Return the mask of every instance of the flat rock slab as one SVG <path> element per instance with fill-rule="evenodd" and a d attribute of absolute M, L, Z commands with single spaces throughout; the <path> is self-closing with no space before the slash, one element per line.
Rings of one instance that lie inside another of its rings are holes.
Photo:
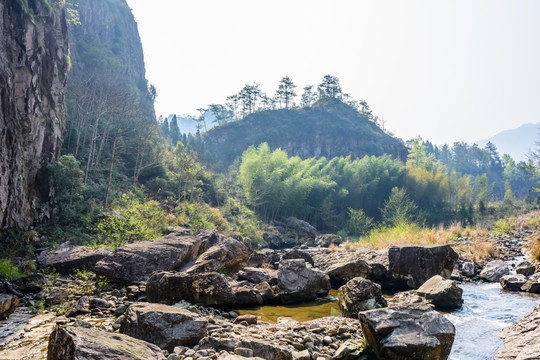
<path fill-rule="evenodd" d="M 454 251 L 450 245 L 398 245 L 390 247 L 388 251 L 389 263 L 389 277 L 398 284 L 415 289 L 419 287 L 429 279 L 436 275 L 440 275 L 446 278 L 450 278 L 455 265 L 458 259 L 458 254 Z"/>
<path fill-rule="evenodd" d="M 540 359 L 540 306 L 537 306 L 531 313 L 519 321 L 503 330 L 499 336 L 504 339 L 504 346 L 495 356 L 495 360 L 509 360 L 520 359 L 525 360 Z"/>
<path fill-rule="evenodd" d="M 164 360 L 165 358 L 161 349 L 155 345 L 131 337 L 123 334 L 112 333 L 94 328 L 72 327 L 58 327 L 50 334 L 48 349 L 47 360 L 86 360 L 90 359 L 95 360 Z"/>
<path fill-rule="evenodd" d="M 368 348 L 380 360 L 386 360 L 425 359 L 432 360 L 447 359 L 451 350 L 455 335 L 455 329 L 452 323 L 437 312 L 426 307 L 416 307 L 387 308 L 372 310 L 360 313 L 359 317 Z"/>
<path fill-rule="evenodd" d="M 147 341 L 167 350 L 172 353 L 175 346 L 187 346 L 192 347 L 198 343 L 207 334 L 206 329 L 209 321 L 204 317 L 185 309 L 173 306 L 151 303 L 135 303 L 129 307 L 124 315 L 119 332 L 141 340 Z"/>
<path fill-rule="evenodd" d="M 125 245 L 120 247 L 97 263 L 95 269 L 96 273 L 106 276 L 116 281 L 135 284 L 148 279 L 152 272 L 162 270 L 176 270 L 196 258 L 199 252 L 202 241 L 201 237 L 193 236 L 186 236 L 175 233 L 173 233 L 164 237 L 150 241 L 144 241 Z"/>
<path fill-rule="evenodd" d="M 71 246 L 68 241 L 53 249 L 43 251 L 38 257 L 38 262 L 42 267 L 52 269 L 61 274 L 72 274 L 78 269 L 84 269 L 93 271 L 97 262 L 112 253 L 112 249 L 100 248 L 96 248 L 85 246 Z"/>

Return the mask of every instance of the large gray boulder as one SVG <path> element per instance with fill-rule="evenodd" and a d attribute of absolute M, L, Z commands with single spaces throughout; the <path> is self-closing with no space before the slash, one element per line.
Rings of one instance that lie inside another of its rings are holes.
<path fill-rule="evenodd" d="M 435 308 L 443 310 L 453 309 L 457 309 L 461 307 L 463 303 L 462 297 L 463 291 L 454 280 L 447 280 L 438 275 L 436 275 L 427 281 L 417 290 L 417 294 L 422 297 L 423 297 L 435 306 Z"/>
<path fill-rule="evenodd" d="M 506 275 L 501 277 L 500 280 L 501 287 L 505 290 L 510 291 L 521 291 L 523 286 L 527 281 L 527 277 L 521 274 L 518 274 L 514 275 Z"/>
<path fill-rule="evenodd" d="M 297 249 L 292 249 L 288 251 L 282 256 L 282 260 L 295 259 L 303 259 L 312 266 L 315 266 L 313 257 L 308 253 L 308 252 Z"/>
<path fill-rule="evenodd" d="M 269 271 L 265 269 L 259 268 L 249 267 L 245 267 L 242 271 L 238 272 L 238 280 L 245 280 L 255 284 L 258 284 L 262 282 L 269 282 L 271 277 Z"/>
<path fill-rule="evenodd" d="M 458 257 L 457 253 L 452 249 L 450 245 L 399 245 L 390 247 L 388 251 L 389 265 L 389 272 L 388 276 L 395 286 L 400 286 L 412 288 L 418 288 L 429 279 L 436 275 L 440 275 L 446 278 L 450 278 Z"/>
<path fill-rule="evenodd" d="M 521 274 L 525 276 L 530 276 L 534 274 L 536 270 L 536 268 L 533 264 L 526 260 L 519 261 L 516 265 L 515 269 L 517 274 Z"/>
<path fill-rule="evenodd" d="M 432 360 L 447 359 L 452 347 L 455 335 L 455 329 L 452 323 L 436 311 L 420 306 L 418 307 L 390 308 L 383 308 L 360 313 L 359 317 L 368 348 L 375 355 L 376 359 L 383 360 L 428 359 Z"/>
<path fill-rule="evenodd" d="M 58 327 L 50 334 L 47 355 L 47 360 L 164 360 L 165 358 L 161 349 L 155 345 L 122 334 L 112 333 L 94 328 L 74 327 Z"/>
<path fill-rule="evenodd" d="M 198 343 L 207 333 L 208 320 L 207 319 L 188 310 L 177 307 L 160 304 L 148 303 L 135 303 L 128 308 L 124 315 L 120 325 L 120 333 L 142 340 L 152 343 L 163 349 L 173 352 L 175 346 L 187 346 L 192 347 Z"/>
<path fill-rule="evenodd" d="M 382 289 L 380 285 L 373 282 L 362 277 L 357 277 L 349 281 L 338 290 L 338 304 L 343 316 L 354 318 L 357 318 L 359 312 L 388 306 L 382 295 Z"/>
<path fill-rule="evenodd" d="M 5 294 L 0 294 L 0 320 L 3 320 L 8 318 L 16 309 L 19 304 L 19 300 L 17 296 L 13 295 Z"/>
<path fill-rule="evenodd" d="M 327 295 L 330 289 L 330 281 L 328 276 L 323 272 L 317 269 L 313 269 L 306 266 L 306 262 L 302 259 L 293 259 L 289 260 L 283 260 L 280 264 L 278 272 L 278 286 L 280 290 L 280 298 L 283 303 L 292 303 L 305 301 L 314 299 L 317 297 Z"/>
<path fill-rule="evenodd" d="M 96 273 L 106 276 L 116 281 L 135 284 L 148 279 L 152 272 L 162 270 L 176 270 L 180 269 L 189 262 L 195 259 L 198 254 L 202 241 L 201 237 L 180 235 L 176 233 L 172 233 L 164 237 L 150 241 L 144 241 L 125 245 L 120 247 L 97 263 L 95 269 Z"/>
<path fill-rule="evenodd" d="M 93 271 L 97 262 L 112 253 L 111 249 L 82 246 L 71 246 L 69 242 L 65 242 L 57 247 L 41 252 L 37 259 L 39 264 L 44 268 L 51 269 L 62 274 L 72 274 L 78 269 L 84 269 Z"/>
<path fill-rule="evenodd" d="M 212 246 L 201 255 L 197 259 L 194 264 L 185 271 L 189 273 L 201 273 L 217 271 L 223 273 L 235 273 L 246 265 L 249 258 L 249 251 L 248 247 L 238 240 L 232 239 L 224 239 L 217 244 Z"/>
<path fill-rule="evenodd" d="M 524 291 L 532 293 L 540 293 L 540 273 L 535 273 L 528 278 L 526 282 L 521 288 L 522 291 Z"/>
<path fill-rule="evenodd" d="M 235 296 L 233 291 L 227 280 L 222 274 L 215 273 L 190 274 L 179 272 L 174 272 L 162 271 L 153 273 L 147 283 L 146 290 L 148 301 L 167 304 L 171 305 L 183 300 L 193 303 L 206 306 L 231 304 L 235 304 Z"/>
<path fill-rule="evenodd" d="M 333 244 L 337 246 L 338 245 L 339 245 L 343 242 L 343 238 L 341 236 L 333 234 L 320 234 L 322 235 L 318 235 L 315 239 L 315 245 L 321 247 L 328 247 Z"/>
<path fill-rule="evenodd" d="M 508 265 L 505 261 L 501 260 L 493 260 L 486 264 L 482 270 L 479 276 L 481 279 L 487 282 L 499 282 L 500 278 L 504 276 L 509 274 L 509 269 Z"/>
<path fill-rule="evenodd" d="M 372 274 L 372 269 L 370 265 L 365 261 L 360 259 L 339 263 L 334 264 L 328 267 L 325 273 L 329 276 L 332 288 L 338 288 L 346 283 L 351 280 L 357 277 L 369 278 Z"/>

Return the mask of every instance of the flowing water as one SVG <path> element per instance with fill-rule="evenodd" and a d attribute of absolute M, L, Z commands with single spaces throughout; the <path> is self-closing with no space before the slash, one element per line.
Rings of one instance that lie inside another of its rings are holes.
<path fill-rule="evenodd" d="M 450 357 L 451 360 L 490 360 L 503 345 L 503 340 L 496 336 L 503 329 L 530 313 L 540 301 L 540 296 L 524 293 L 507 292 L 502 290 L 499 283 L 466 283 L 458 285 L 463 289 L 463 297 L 464 303 L 461 309 L 445 315 L 456 327 L 456 336 Z"/>
<path fill-rule="evenodd" d="M 523 293 L 516 293 L 503 291 L 499 283 L 464 283 L 459 285 L 463 290 L 464 304 L 460 310 L 451 313 L 443 314 L 456 326 L 456 336 L 450 357 L 451 360 L 490 360 L 503 345 L 503 340 L 496 335 L 503 329 L 530 313 L 534 307 L 540 303 L 540 296 Z M 328 297 L 313 302 L 286 306 L 271 305 L 234 310 L 240 314 L 252 314 L 258 316 L 261 321 L 272 322 L 277 322 L 277 318 L 281 316 L 291 317 L 299 321 L 305 321 L 327 316 L 341 316 L 336 299 L 337 291 L 333 289 Z"/>

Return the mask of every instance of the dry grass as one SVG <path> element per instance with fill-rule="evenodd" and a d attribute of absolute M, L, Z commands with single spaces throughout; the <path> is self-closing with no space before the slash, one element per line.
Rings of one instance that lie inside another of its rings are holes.
<path fill-rule="evenodd" d="M 341 250 L 339 246 L 334 243 L 331 243 L 329 247 L 327 248 L 332 252 Z"/>
<path fill-rule="evenodd" d="M 484 262 L 489 259 L 497 257 L 498 251 L 495 241 L 489 239 L 484 236 L 476 236 L 469 242 L 465 244 L 460 245 L 455 249 L 462 257 L 470 261 L 477 263 Z"/>
<path fill-rule="evenodd" d="M 540 260 L 540 233 L 536 233 L 529 238 L 528 247 L 529 252 L 531 257 L 536 260 Z"/>
<path fill-rule="evenodd" d="M 515 218 L 514 225 L 515 229 L 520 230 L 536 230 L 540 229 L 540 210 L 535 210 L 528 213 L 520 215 Z"/>

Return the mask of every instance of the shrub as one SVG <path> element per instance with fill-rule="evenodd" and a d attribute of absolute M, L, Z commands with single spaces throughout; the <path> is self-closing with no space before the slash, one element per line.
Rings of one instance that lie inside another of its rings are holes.
<path fill-rule="evenodd" d="M 514 228 L 514 221 L 513 219 L 509 220 L 505 219 L 499 219 L 495 224 L 493 231 L 499 234 L 510 234 Z"/>
<path fill-rule="evenodd" d="M 358 209 L 348 208 L 348 220 L 346 226 L 346 230 L 350 235 L 357 236 L 361 236 L 366 234 L 370 231 L 373 226 L 373 219 L 367 216 L 362 209 Z"/>
<path fill-rule="evenodd" d="M 12 280 L 24 277 L 26 276 L 25 274 L 19 271 L 18 267 L 13 264 L 11 260 L 12 259 L 1 259 L 0 262 L 0 278 L 6 280 Z"/>

